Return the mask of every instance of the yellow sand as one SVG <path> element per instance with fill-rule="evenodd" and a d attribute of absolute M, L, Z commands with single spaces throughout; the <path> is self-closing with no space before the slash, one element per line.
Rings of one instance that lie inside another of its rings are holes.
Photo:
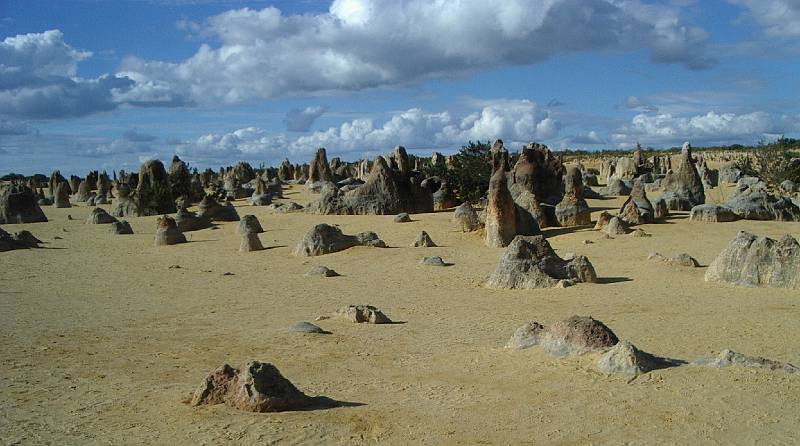
<path fill-rule="evenodd" d="M 44 208 L 49 223 L 4 226 L 8 231 L 27 229 L 46 242 L 46 249 L 11 251 L 0 255 L 0 444 L 362 444 L 797 444 L 800 440 L 800 376 L 776 372 L 687 366 L 651 372 L 632 381 L 597 371 L 592 356 L 553 358 L 537 348 L 512 352 L 502 348 L 515 329 L 530 319 L 549 324 L 574 314 L 594 316 L 646 352 L 686 360 L 715 355 L 724 348 L 800 364 L 800 294 L 784 290 L 739 288 L 703 281 L 704 267 L 685 270 L 646 260 L 653 250 L 671 256 L 685 251 L 707 266 L 740 229 L 774 237 L 789 233 L 800 237 L 800 224 L 744 221 L 718 224 L 689 223 L 682 214 L 663 223 L 642 226 L 652 238 L 617 237 L 608 241 L 592 230 L 554 229 L 545 231 L 557 252 L 587 255 L 604 283 L 545 290 L 503 291 L 482 288 L 503 250 L 485 247 L 479 235 L 457 232 L 449 212 L 415 215 L 412 223 L 394 224 L 391 216 L 328 216 L 274 213 L 238 201 L 239 212 L 256 214 L 266 231 L 260 238 L 268 250 L 239 254 L 235 223 L 224 223 L 217 229 L 187 233 L 189 244 L 153 247 L 156 217 L 130 218 L 135 236 L 111 236 L 106 226 L 83 223 L 91 208 L 82 205 L 68 209 Z M 324 410 L 271 414 L 242 413 L 223 406 L 194 408 L 182 403 L 210 370 L 226 362 L 237 366 L 250 359 L 272 362 L 303 391 L 361 405 Z M 308 229 L 320 222 L 339 224 L 346 233 L 374 230 L 392 247 L 388 249 L 359 247 L 315 258 L 295 258 L 290 252 Z M 284 331 L 289 324 L 328 314 L 345 304 L 374 304 L 400 324 L 380 326 L 325 320 L 316 323 L 334 334 L 318 336 Z M 313 265 L 325 265 L 343 274 L 335 278 L 309 278 L 302 275 Z M 455 265 L 443 269 L 418 265 L 424 255 L 438 255 Z M 439 248 L 409 248 L 421 230 L 427 231 Z M 595 211 L 617 209 L 624 199 L 589 200 Z M 292 188 L 285 197 L 304 204 L 312 198 L 303 187 Z M 707 194 L 718 201 L 725 195 L 714 189 Z"/>

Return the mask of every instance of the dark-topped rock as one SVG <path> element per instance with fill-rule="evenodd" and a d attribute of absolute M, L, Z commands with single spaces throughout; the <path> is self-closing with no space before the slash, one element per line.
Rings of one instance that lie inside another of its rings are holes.
<path fill-rule="evenodd" d="M 293 253 L 298 256 L 316 256 L 340 251 L 355 246 L 363 246 L 386 247 L 386 244 L 373 232 L 364 232 L 354 235 L 345 235 L 338 227 L 325 224 L 318 224 L 311 229 L 298 244 Z"/>
<path fill-rule="evenodd" d="M 198 200 L 202 198 L 202 193 L 198 197 L 194 192 L 197 190 L 192 188 L 192 177 L 186 164 L 176 155 L 174 155 L 169 166 L 168 173 L 168 181 L 170 186 L 171 192 L 174 197 L 185 197 L 190 201 Z"/>
<path fill-rule="evenodd" d="M 130 224 L 125 220 L 120 221 L 116 221 L 111 223 L 109 227 L 109 233 L 116 235 L 129 235 L 134 233 Z"/>
<path fill-rule="evenodd" d="M 730 243 L 709 266 L 705 274 L 705 280 L 711 282 L 722 282 L 749 287 L 762 287 L 800 289 L 800 244 L 791 236 L 787 234 L 778 241 L 764 236 L 759 237 L 741 230 Z"/>
<path fill-rule="evenodd" d="M 653 203 L 654 209 L 654 219 L 659 220 L 664 219 L 670 215 L 669 210 L 667 204 L 665 200 L 660 198 Z"/>
<path fill-rule="evenodd" d="M 73 198 L 76 202 L 86 202 L 91 197 L 92 193 L 91 187 L 87 181 L 81 181 L 75 194 Z"/>
<path fill-rule="evenodd" d="M 86 224 L 110 224 L 118 221 L 116 218 L 107 213 L 104 209 L 100 208 L 94 208 L 90 213 L 87 219 Z"/>
<path fill-rule="evenodd" d="M 414 247 L 435 247 L 437 246 L 432 240 L 426 231 L 422 231 L 417 237 L 411 246 Z"/>
<path fill-rule="evenodd" d="M 157 223 L 157 230 L 155 236 L 155 245 L 158 246 L 173 245 L 183 243 L 187 241 L 183 233 L 178 228 L 174 219 L 168 216 L 163 216 L 158 218 Z"/>
<path fill-rule="evenodd" d="M 349 305 L 337 310 L 336 314 L 338 317 L 346 319 L 352 322 L 359 323 L 382 324 L 387 324 L 392 322 L 382 311 L 375 307 L 370 305 Z"/>
<path fill-rule="evenodd" d="M 719 181 L 731 184 L 736 184 L 743 175 L 742 171 L 737 167 L 733 164 L 726 164 L 719 169 L 718 177 Z"/>
<path fill-rule="evenodd" d="M 169 178 L 162 162 L 158 160 L 150 160 L 143 163 L 139 170 L 136 199 L 138 214 L 144 216 L 172 213 L 176 212 L 176 208 L 169 182 Z"/>
<path fill-rule="evenodd" d="M 255 188 L 253 193 L 249 199 L 250 203 L 254 206 L 266 206 L 272 204 L 272 194 L 268 191 L 266 183 L 258 176 L 255 180 Z"/>
<path fill-rule="evenodd" d="M 590 317 L 576 315 L 564 320 L 560 321 L 547 327 L 541 334 L 540 343 L 545 351 L 557 356 L 564 356 L 572 354 L 581 354 L 600 351 L 605 351 L 617 344 L 619 341 L 616 335 L 604 323 Z"/>
<path fill-rule="evenodd" d="M 517 236 L 506 249 L 494 272 L 489 278 L 486 284 L 489 288 L 508 289 L 522 289 L 555 287 L 560 282 L 565 283 L 596 282 L 597 278 L 594 268 L 587 258 L 583 256 L 576 256 L 569 260 L 564 260 L 557 255 L 542 235 L 537 236 Z"/>
<path fill-rule="evenodd" d="M 235 369 L 226 363 L 209 374 L 201 385 L 195 392 L 190 402 L 191 406 L 225 404 L 236 409 L 252 412 L 276 412 L 301 409 L 310 405 L 313 400 L 296 388 L 290 381 L 283 377 L 279 371 L 273 364 L 256 361 L 250 361 L 239 369 Z"/>
<path fill-rule="evenodd" d="M 590 209 L 584 198 L 584 189 L 581 171 L 575 165 L 568 168 L 564 177 L 565 191 L 564 198 L 555 206 L 555 215 L 559 225 L 563 227 L 578 226 L 582 226 L 591 224 Z"/>
<path fill-rule="evenodd" d="M 25 185 L 17 184 L 13 184 L 0 187 L 0 224 L 20 224 L 25 223 L 48 222 L 47 218 L 38 203 L 37 197 L 33 190 Z"/>
<path fill-rule="evenodd" d="M 699 173 L 695 167 L 695 160 L 692 156 L 691 151 L 691 147 L 688 142 L 683 144 L 680 161 L 677 170 L 668 173 L 661 183 L 664 193 L 662 197 L 667 203 L 669 209 L 674 210 L 687 211 L 696 205 L 705 203 L 705 196 L 703 183 Z"/>
<path fill-rule="evenodd" d="M 289 331 L 304 333 L 315 334 L 330 334 L 318 326 L 309 322 L 303 321 L 290 325 L 288 328 Z"/>
<path fill-rule="evenodd" d="M 511 193 L 514 198 L 516 223 L 515 221 L 516 231 L 516 235 L 537 235 L 541 234 L 541 227 L 548 227 L 552 216 L 548 217 L 543 210 L 536 197 L 529 190 L 521 190 L 516 194 L 512 191 Z"/>
<path fill-rule="evenodd" d="M 730 222 L 738 220 L 739 218 L 732 210 L 725 206 L 714 204 L 702 204 L 692 208 L 690 212 L 689 219 L 693 221 L 710 222 Z"/>

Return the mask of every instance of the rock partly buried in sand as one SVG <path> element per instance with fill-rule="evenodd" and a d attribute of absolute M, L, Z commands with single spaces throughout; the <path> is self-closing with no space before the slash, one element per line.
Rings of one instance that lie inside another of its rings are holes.
<path fill-rule="evenodd" d="M 355 246 L 368 246 L 384 248 L 387 245 L 373 232 L 364 232 L 354 235 L 345 235 L 338 227 L 325 224 L 318 224 L 307 233 L 294 250 L 294 254 L 298 256 L 316 256 L 340 251 Z"/>
<path fill-rule="evenodd" d="M 116 221 L 111 223 L 109 227 L 109 233 L 116 235 L 129 235 L 134 233 L 130 224 L 125 220 L 120 221 Z"/>
<path fill-rule="evenodd" d="M 205 217 L 198 216 L 196 213 L 189 211 L 184 208 L 180 208 L 177 213 L 175 219 L 179 229 L 183 232 L 187 232 L 199 230 L 214 226 L 211 220 Z"/>
<path fill-rule="evenodd" d="M 0 224 L 15 224 L 44 222 L 48 221 L 38 202 L 37 196 L 32 189 L 24 185 L 17 185 L 13 185 L 0 187 Z"/>
<path fill-rule="evenodd" d="M 601 356 L 596 365 L 602 371 L 611 374 L 620 374 L 630 376 L 636 376 L 651 371 L 659 366 L 658 360 L 651 355 L 636 348 L 633 344 L 624 340 L 617 343 Z"/>
<path fill-rule="evenodd" d="M 608 327 L 601 322 L 590 317 L 575 315 L 567 319 L 560 321 L 548 327 L 542 332 L 539 341 L 545 351 L 557 356 L 565 356 L 571 354 L 582 354 L 590 352 L 605 351 L 619 342 L 618 338 Z"/>
<path fill-rule="evenodd" d="M 387 324 L 392 322 L 382 311 L 371 305 L 349 305 L 337 310 L 336 315 L 356 323 Z"/>
<path fill-rule="evenodd" d="M 614 216 L 609 221 L 602 229 L 605 233 L 612 236 L 615 235 L 622 235 L 627 234 L 631 232 L 626 223 L 618 217 Z"/>
<path fill-rule="evenodd" d="M 168 216 L 163 216 L 158 218 L 157 223 L 157 230 L 155 236 L 155 245 L 158 246 L 173 245 L 183 243 L 187 241 L 183 233 L 178 228 L 174 219 Z"/>
<path fill-rule="evenodd" d="M 425 256 L 420 262 L 420 264 L 424 265 L 433 266 L 447 266 L 447 265 L 440 256 Z"/>
<path fill-rule="evenodd" d="M 303 321 L 290 325 L 288 328 L 289 331 L 304 333 L 317 334 L 326 334 L 330 333 L 318 326 L 309 322 Z"/>
<path fill-rule="evenodd" d="M 642 229 L 638 228 L 634 230 L 630 233 L 631 238 L 632 237 L 637 237 L 641 238 L 652 237 L 652 235 L 646 232 Z"/>
<path fill-rule="evenodd" d="M 479 229 L 482 225 L 476 212 L 469 202 L 464 202 L 455 209 L 453 216 L 453 222 L 457 223 L 462 232 L 471 232 Z"/>
<path fill-rule="evenodd" d="M 787 234 L 778 241 L 764 236 L 759 237 L 741 230 L 737 235 L 710 265 L 705 274 L 705 280 L 711 282 L 724 282 L 747 287 L 765 287 L 795 289 L 800 289 L 800 244 L 791 236 Z"/>
<path fill-rule="evenodd" d="M 726 349 L 721 352 L 717 357 L 711 358 L 705 358 L 696 361 L 692 364 L 713 367 L 720 367 L 718 368 L 733 366 L 737 367 L 766 369 L 772 371 L 780 370 L 789 373 L 796 373 L 800 372 L 800 368 L 791 364 L 754 356 L 749 356 Z"/>
<path fill-rule="evenodd" d="M 231 204 L 221 205 L 215 199 L 209 195 L 206 195 L 201 201 L 198 206 L 199 211 L 198 216 L 206 218 L 212 221 L 239 221 L 240 219 L 235 207 Z"/>
<path fill-rule="evenodd" d="M 561 283 L 565 285 L 583 282 L 596 282 L 597 278 L 594 268 L 587 258 L 583 256 L 576 256 L 568 261 L 560 258 L 553 250 L 545 238 L 540 236 L 517 236 L 506 249 L 498 264 L 497 268 L 489 278 L 486 284 L 489 288 L 504 289 L 524 289 L 553 287 Z"/>
<path fill-rule="evenodd" d="M 29 231 L 23 230 L 12 235 L 0 228 L 0 252 L 3 252 L 18 249 L 39 248 L 39 244 L 43 242 L 32 235 Z"/>
<path fill-rule="evenodd" d="M 399 223 L 410 222 L 412 221 L 409 214 L 404 212 L 398 214 L 394 216 L 393 220 L 395 223 Z"/>
<path fill-rule="evenodd" d="M 240 410 L 252 412 L 276 412 L 300 409 L 306 407 L 311 403 L 311 399 L 295 387 L 290 381 L 283 377 L 274 365 L 257 361 L 251 361 L 244 365 L 241 370 L 232 368 L 229 364 L 223 365 L 212 372 L 206 377 L 202 385 L 196 390 L 190 403 L 192 406 L 224 404 Z"/>
<path fill-rule="evenodd" d="M 600 194 L 604 196 L 625 196 L 629 195 L 631 191 L 631 187 L 625 182 L 621 179 L 615 177 L 610 179 L 606 187 L 605 187 L 600 190 Z"/>
<path fill-rule="evenodd" d="M 689 219 L 693 221 L 710 222 L 730 222 L 738 220 L 738 216 L 730 209 L 725 206 L 714 204 L 701 204 L 693 207 L 690 212 Z"/>
<path fill-rule="evenodd" d="M 86 224 L 109 224 L 114 223 L 119 221 L 116 218 L 107 213 L 104 209 L 100 208 L 94 208 L 90 213 L 87 219 Z"/>
<path fill-rule="evenodd" d="M 324 266 L 314 266 L 303 275 L 311 277 L 335 277 L 340 275 L 336 271 L 328 268 Z"/>
<path fill-rule="evenodd" d="M 437 246 L 432 240 L 426 231 L 422 231 L 417 237 L 411 246 L 414 247 L 435 247 Z"/>
<path fill-rule="evenodd" d="M 530 321 L 517 329 L 509 340 L 505 346 L 505 348 L 522 350 L 538 344 L 543 331 L 546 327 L 535 321 Z"/>
<path fill-rule="evenodd" d="M 657 261 L 669 264 L 670 265 L 684 267 L 699 267 L 699 262 L 688 254 L 686 253 L 682 253 L 674 257 L 667 257 L 659 253 L 655 252 L 648 255 L 648 260 L 653 261 Z"/>
<path fill-rule="evenodd" d="M 243 216 L 239 222 L 237 228 L 237 233 L 240 235 L 251 233 L 257 234 L 259 233 L 263 233 L 264 231 L 259 221 L 255 215 L 248 214 Z"/>

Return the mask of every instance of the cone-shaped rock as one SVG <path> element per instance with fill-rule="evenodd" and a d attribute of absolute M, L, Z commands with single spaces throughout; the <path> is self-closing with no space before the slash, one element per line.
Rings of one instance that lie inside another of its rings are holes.
<path fill-rule="evenodd" d="M 14 224 L 44 222 L 48 221 L 44 213 L 38 203 L 37 197 L 33 190 L 25 185 L 17 184 L 13 184 L 0 187 L 0 224 Z"/>
<path fill-rule="evenodd" d="M 178 228 L 174 219 L 167 216 L 158 217 L 157 224 L 157 230 L 155 236 L 155 246 L 173 245 L 187 242 L 183 233 Z"/>
<path fill-rule="evenodd" d="M 364 232 L 354 235 L 345 235 L 338 227 L 325 224 L 318 224 L 311 229 L 298 244 L 293 253 L 298 256 L 316 256 L 340 251 L 355 246 L 363 246 L 386 247 L 386 244 L 373 232 Z"/>
<path fill-rule="evenodd" d="M 435 247 L 437 246 L 430 237 L 426 231 L 422 231 L 417 237 L 412 245 L 414 247 Z"/>
<path fill-rule="evenodd" d="M 567 169 L 564 179 L 565 183 L 565 193 L 563 199 L 556 205 L 555 212 L 556 218 L 560 226 L 564 227 L 590 225 L 591 221 L 590 209 L 584 198 L 584 188 L 582 174 L 577 167 L 572 166 Z"/>
<path fill-rule="evenodd" d="M 682 210 L 687 211 L 696 205 L 705 203 L 704 187 L 700 176 L 695 166 L 695 160 L 692 156 L 691 151 L 691 147 L 688 142 L 683 144 L 680 163 L 677 169 L 673 172 L 668 173 L 661 183 L 664 193 L 662 197 L 667 203 L 669 210 Z"/>
<path fill-rule="evenodd" d="M 504 167 L 507 163 L 508 152 L 503 149 L 492 154 L 492 160 L 493 172 L 489 183 L 488 200 L 486 210 L 485 233 L 485 242 L 488 247 L 505 247 L 516 237 L 516 208 L 515 203 L 508 188 L 508 183 Z"/>

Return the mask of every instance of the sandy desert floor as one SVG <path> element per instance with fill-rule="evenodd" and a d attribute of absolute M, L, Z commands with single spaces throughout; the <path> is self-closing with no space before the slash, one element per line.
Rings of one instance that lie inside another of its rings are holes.
<path fill-rule="evenodd" d="M 513 352 L 502 348 L 516 328 L 530 319 L 549 324 L 574 314 L 594 316 L 646 352 L 689 361 L 716 354 L 725 348 L 797 364 L 800 360 L 800 295 L 792 291 L 742 288 L 703 282 L 704 269 L 740 229 L 775 237 L 788 233 L 800 238 L 800 224 L 746 221 L 712 224 L 694 223 L 677 213 L 664 223 L 643 226 L 652 238 L 620 236 L 608 241 L 591 229 L 551 229 L 544 231 L 557 252 L 587 255 L 602 281 L 563 289 L 500 291 L 481 286 L 504 250 L 485 247 L 479 235 L 459 233 L 447 212 L 415 215 L 412 223 L 395 224 L 390 216 L 330 216 L 273 213 L 238 200 L 239 214 L 256 214 L 266 231 L 260 238 L 268 250 L 240 254 L 236 223 L 220 223 L 219 228 L 187 233 L 189 244 L 153 247 L 156 217 L 131 218 L 135 236 L 111 236 L 106 226 L 84 224 L 91 207 L 44 208 L 48 223 L 4 226 L 9 231 L 27 229 L 46 242 L 45 249 L 11 251 L 0 255 L 0 437 L 2 444 L 405 444 L 799 444 L 800 436 L 800 376 L 738 368 L 717 369 L 686 366 L 655 371 L 631 380 L 598 372 L 592 356 L 555 358 L 536 348 Z M 226 362 L 237 366 L 251 359 L 272 362 L 305 393 L 357 404 L 332 409 L 268 414 L 243 413 L 224 406 L 194 408 L 182 403 L 210 370 Z M 392 247 L 385 249 L 359 247 L 315 258 L 296 258 L 290 252 L 308 229 L 321 222 L 341 225 L 345 233 L 373 230 Z M 287 325 L 327 314 L 345 304 L 374 304 L 403 324 L 371 325 L 332 320 L 316 322 L 331 335 L 310 335 L 285 331 Z M 687 251 L 704 267 L 687 270 L 647 261 L 649 252 L 673 255 Z M 333 278 L 309 278 L 302 275 L 313 265 L 325 265 L 343 274 Z M 588 200 L 596 212 L 618 209 L 624 199 Z M 440 255 L 454 266 L 440 268 L 418 265 L 423 255 Z M 425 229 L 440 248 L 412 248 L 408 246 Z M 301 186 L 286 190 L 286 199 L 306 204 L 311 198 Z M 722 201 L 724 189 L 709 190 L 709 201 Z"/>

